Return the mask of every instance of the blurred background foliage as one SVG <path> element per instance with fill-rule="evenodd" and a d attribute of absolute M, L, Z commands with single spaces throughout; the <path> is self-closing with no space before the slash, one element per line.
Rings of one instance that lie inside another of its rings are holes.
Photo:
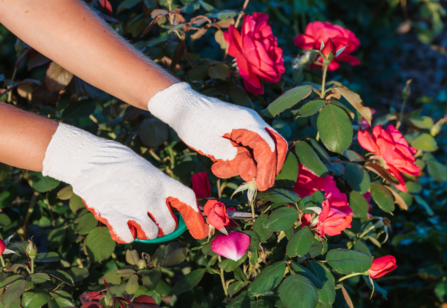
<path fill-rule="evenodd" d="M 425 168 L 418 182 L 411 183 L 406 201 L 410 207 L 408 211 L 397 211 L 394 216 L 388 215 L 392 228 L 389 241 L 382 247 L 375 247 L 376 253 L 395 255 L 399 269 L 379 281 L 388 293 L 387 300 L 377 293 L 371 302 L 365 284 L 361 284 L 357 298 L 353 298 L 355 307 L 420 307 L 447 306 L 447 207 L 446 132 L 442 124 L 446 117 L 447 95 L 447 53 L 446 4 L 436 0 L 318 0 L 250 1 L 246 13 L 264 12 L 269 14 L 271 26 L 283 51 L 286 64 L 286 73 L 279 83 L 267 86 L 264 96 L 249 95 L 239 86 L 226 80 L 226 71 L 214 67 L 226 57 L 216 34 L 199 23 L 197 30 L 188 32 L 186 43 L 191 58 L 202 66 L 193 70 L 184 56 L 173 63 L 179 48 L 179 39 L 167 32 L 172 29 L 164 16 L 157 18 L 156 9 L 185 8 L 183 18 L 187 21 L 200 14 L 207 14 L 224 22 L 240 11 L 244 1 L 236 0 L 215 1 L 187 0 L 170 2 L 166 0 L 111 0 L 113 16 L 104 13 L 98 1 L 89 2 L 108 23 L 114 29 L 137 48 L 184 80 L 202 85 L 202 93 L 230 101 L 260 111 L 284 91 L 302 82 L 320 82 L 319 72 L 310 70 L 300 63 L 304 53 L 292 43 L 295 36 L 302 33 L 310 21 L 328 21 L 350 29 L 362 42 L 356 54 L 362 63 L 357 66 L 342 65 L 338 71 L 329 73 L 329 80 L 341 82 L 361 95 L 365 105 L 377 110 L 373 122 L 385 124 L 397 117 L 402 105 L 402 90 L 407 80 L 411 79 L 411 93 L 405 108 L 406 120 L 401 129 L 410 142 L 422 132 L 436 136 L 436 143 L 430 152 L 420 156 L 417 162 Z M 191 172 L 209 171 L 210 161 L 199 155 L 195 156 L 180 142 L 174 132 L 147 112 L 138 110 L 105 94 L 75 77 L 66 80 L 70 84 L 60 93 L 51 92 L 43 85 L 51 61 L 32 50 L 24 54 L 26 46 L 0 24 L 0 84 L 4 90 L 16 81 L 14 90 L 0 96 L 0 100 L 7 101 L 24 109 L 83 128 L 104 137 L 114 139 L 131 147 L 161 169 L 189 186 Z M 80 230 L 75 214 L 89 215 L 73 200 L 69 191 L 60 192 L 65 184 L 45 183 L 46 187 L 36 187 L 40 175 L 0 165 L 0 210 L 9 217 L 16 217 L 8 225 L 0 215 L 0 229 L 4 238 L 18 229 L 23 240 L 32 233 L 41 252 L 50 247 L 66 257 L 63 265 L 68 268 L 84 261 L 75 257 L 81 239 L 68 231 L 66 237 L 47 237 L 51 230 L 68 219 Z M 92 262 L 88 279 L 79 274 L 85 288 L 97 284 L 99 278 L 109 271 L 125 265 L 125 250 L 131 248 L 152 253 L 159 246 L 135 244 L 117 246 L 113 259 L 103 263 Z M 293 120 L 292 114 L 286 112 L 272 123 L 289 141 L 315 134 L 315 118 Z M 241 180 L 223 181 L 222 197 L 229 197 Z M 216 289 L 202 289 L 202 296 L 222 292 L 218 281 Z M 186 298 L 181 307 L 192 307 L 193 299 Z M 32 215 L 26 215 L 30 203 L 37 204 Z M 200 258 L 192 252 L 189 260 L 200 264 Z M 210 172 L 214 193 L 217 180 Z M 167 271 L 168 282 L 176 273 Z M 184 275 L 192 268 L 182 266 Z M 160 289 L 159 296 L 170 293 Z M 174 23 L 184 23 L 180 16 Z M 148 28 L 156 18 L 158 24 Z M 375 208 L 372 213 L 384 214 Z"/>

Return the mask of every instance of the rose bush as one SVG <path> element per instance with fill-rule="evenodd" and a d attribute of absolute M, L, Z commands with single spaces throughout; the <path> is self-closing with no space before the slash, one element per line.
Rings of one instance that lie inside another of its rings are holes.
<path fill-rule="evenodd" d="M 418 106 L 410 101 L 399 112 L 376 104 L 377 114 L 363 105 L 359 92 L 369 106 L 374 104 L 374 95 L 368 87 L 384 81 L 358 73 L 377 65 L 367 55 L 394 32 L 379 26 L 389 21 L 360 1 L 334 2 L 325 13 L 317 5 L 302 1 L 286 2 L 281 7 L 272 2 L 251 4 L 241 10 L 240 3 L 209 3 L 202 1 L 109 1 L 89 1 L 90 6 L 119 33 L 181 80 L 189 82 L 195 90 L 257 111 L 289 142 L 289 151 L 283 168 L 276 178 L 274 187 L 262 192 L 256 192 L 256 185 L 239 178 L 219 179 L 212 172 L 213 161 L 186 147 L 170 128 L 147 112 L 143 112 L 115 99 L 74 77 L 66 81 L 63 90 L 54 93 L 45 85 L 55 77 L 48 60 L 0 27 L 0 40 L 8 47 L 0 50 L 0 99 L 43 116 L 84 128 L 102 137 L 123 143 L 166 173 L 194 189 L 205 218 L 214 228 L 207 239 L 196 241 L 187 232 L 171 242 L 116 244 L 105 226 L 96 221 L 70 186 L 35 172 L 0 166 L 0 298 L 0 307 L 180 307 L 321 307 L 438 306 L 447 301 L 445 254 L 447 170 L 443 151 L 445 146 L 445 93 L 430 101 L 425 97 Z M 308 16 L 313 20 L 343 20 L 344 27 L 326 22 L 306 22 Z M 403 101 L 412 98 L 408 82 L 405 86 Z M 295 44 L 314 52 L 299 55 Z M 324 66 L 335 71 L 324 74 Z M 363 67 L 351 67 L 361 62 Z"/>

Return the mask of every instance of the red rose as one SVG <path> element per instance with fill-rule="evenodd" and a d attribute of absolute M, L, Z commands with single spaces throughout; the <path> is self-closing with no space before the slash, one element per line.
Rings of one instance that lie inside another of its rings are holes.
<path fill-rule="evenodd" d="M 207 217 L 207 220 L 209 224 L 210 224 L 217 229 L 220 229 L 224 227 L 229 225 L 231 222 L 227 213 L 226 208 L 224 204 L 216 200 L 208 200 L 204 207 L 204 212 Z"/>
<path fill-rule="evenodd" d="M 392 271 L 397 268 L 396 261 L 395 257 L 391 255 L 387 255 L 373 260 L 371 268 L 368 271 L 370 275 L 370 277 L 374 279 L 379 278 Z"/>
<path fill-rule="evenodd" d="M 6 248 L 6 246 L 3 240 L 0 239 L 0 256 L 2 255 Z"/>
<path fill-rule="evenodd" d="M 334 207 L 330 200 L 325 200 L 322 204 L 322 210 L 318 217 L 318 221 L 315 214 L 311 214 L 307 213 L 302 216 L 301 220 L 302 224 L 302 228 L 309 226 L 309 227 L 318 229 L 317 233 L 323 238 L 326 234 L 330 236 L 339 235 L 345 229 L 351 227 L 352 217 L 353 213 L 349 206 L 348 206 L 343 203 L 340 206 L 340 201 L 336 201 Z"/>
<path fill-rule="evenodd" d="M 352 217 L 353 213 L 349 208 L 350 212 L 349 213 L 341 211 L 334 207 L 332 207 L 330 200 L 324 200 L 322 206 L 323 209 L 318 218 L 319 222 L 319 232 L 322 237 L 327 234 L 327 235 L 332 236 L 341 234 L 342 231 L 347 228 L 351 228 Z"/>
<path fill-rule="evenodd" d="M 377 159 L 385 169 L 388 169 L 392 175 L 396 177 L 400 184 L 395 186 L 398 189 L 407 193 L 406 185 L 404 179 L 400 173 L 408 174 L 414 176 L 418 176 L 420 172 L 420 167 L 414 164 L 415 160 L 414 154 L 417 152 L 414 148 L 409 146 L 407 142 L 399 131 L 395 129 L 393 125 L 391 125 L 385 130 L 380 126 L 374 127 L 372 136 L 368 131 L 358 131 L 358 140 L 361 146 L 368 151 L 376 154 L 377 155 L 370 158 Z"/>
<path fill-rule="evenodd" d="M 224 33 L 224 37 L 229 45 L 228 51 L 230 56 L 235 57 L 241 75 L 244 80 L 244 85 L 247 90 L 255 95 L 264 93 L 262 84 L 259 78 L 269 83 L 273 83 L 278 82 L 281 76 L 285 72 L 284 61 L 282 55 L 282 49 L 278 47 L 276 36 L 273 36 L 271 28 L 268 24 L 268 15 L 263 13 L 253 13 L 253 16 L 245 15 L 242 26 L 241 33 L 232 25 L 229 26 L 229 30 Z"/>
<path fill-rule="evenodd" d="M 329 38 L 335 47 L 334 51 L 338 51 L 344 48 L 340 54 L 336 58 L 332 60 L 328 67 L 329 70 L 335 70 L 339 68 L 339 62 L 347 62 L 353 65 L 357 65 L 361 62 L 355 56 L 349 55 L 360 46 L 360 42 L 352 32 L 338 25 L 334 25 L 330 23 L 317 21 L 308 24 L 305 30 L 305 34 L 297 35 L 294 40 L 294 44 L 304 49 L 313 50 L 320 50 L 321 44 L 323 41 L 326 49 Z M 324 61 L 319 55 L 315 60 L 321 63 Z M 322 66 L 316 65 L 311 65 L 311 67 L 318 68 L 322 68 Z M 331 46 L 327 48 L 327 53 L 329 53 L 329 49 L 333 50 Z"/>
<path fill-rule="evenodd" d="M 208 173 L 206 172 L 199 172 L 201 173 L 193 174 L 191 178 L 192 182 L 192 188 L 198 200 L 199 199 L 203 199 L 207 198 L 211 196 L 211 189 L 208 177 Z"/>

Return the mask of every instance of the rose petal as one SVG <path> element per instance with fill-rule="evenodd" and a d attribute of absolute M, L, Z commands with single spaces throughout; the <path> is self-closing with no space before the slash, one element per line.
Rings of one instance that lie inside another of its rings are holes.
<path fill-rule="evenodd" d="M 250 244 L 250 238 L 247 234 L 231 231 L 228 236 L 224 235 L 220 235 L 214 238 L 211 243 L 211 250 L 217 254 L 232 260 L 237 261 L 244 256 L 245 252 L 247 251 Z"/>

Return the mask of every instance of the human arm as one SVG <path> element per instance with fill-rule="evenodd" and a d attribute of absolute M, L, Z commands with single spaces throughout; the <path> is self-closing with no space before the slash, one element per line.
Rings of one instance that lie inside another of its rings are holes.
<path fill-rule="evenodd" d="M 174 231 L 177 225 L 177 221 L 170 208 L 173 207 L 180 211 L 191 234 L 196 238 L 205 238 L 208 234 L 208 228 L 198 208 L 196 199 L 193 191 L 180 183 L 164 174 L 130 149 L 116 142 L 102 139 L 77 128 L 28 113 L 6 104 L 0 102 L 0 162 L 20 168 L 37 171 L 72 185 L 74 192 L 80 196 L 97 219 L 108 226 L 113 239 L 121 243 L 131 242 L 136 237 L 143 239 L 151 239 Z"/>

